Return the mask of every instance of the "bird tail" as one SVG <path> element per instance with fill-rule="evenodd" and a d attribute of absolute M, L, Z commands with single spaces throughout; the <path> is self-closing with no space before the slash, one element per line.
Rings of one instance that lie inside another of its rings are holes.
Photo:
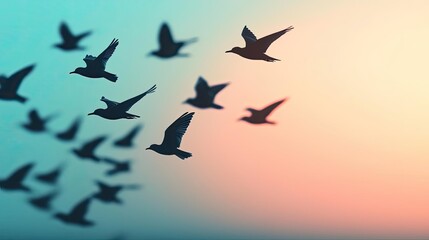
<path fill-rule="evenodd" d="M 133 119 L 140 118 L 140 116 L 132 114 L 127 113 L 126 119 Z"/>
<path fill-rule="evenodd" d="M 116 82 L 116 81 L 118 78 L 116 75 L 108 72 L 104 72 L 104 76 L 103 77 L 112 82 Z"/>
<path fill-rule="evenodd" d="M 222 109 L 225 107 L 215 104 L 216 103 L 212 103 L 211 107 L 217 109 Z"/>
<path fill-rule="evenodd" d="M 192 155 L 191 153 L 183 151 L 179 149 L 177 149 L 175 153 L 176 156 L 183 160 L 185 160 L 187 158 L 191 157 Z"/>

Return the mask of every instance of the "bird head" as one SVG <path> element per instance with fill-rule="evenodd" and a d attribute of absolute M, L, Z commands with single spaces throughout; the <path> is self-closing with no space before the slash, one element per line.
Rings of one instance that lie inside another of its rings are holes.
<path fill-rule="evenodd" d="M 155 148 L 158 146 L 156 144 L 152 144 L 147 148 L 144 150 L 151 150 L 155 151 Z"/>
<path fill-rule="evenodd" d="M 81 71 L 85 68 L 80 67 L 78 68 L 77 68 L 73 71 L 68 74 L 78 73 L 79 74 L 83 72 Z"/>
<path fill-rule="evenodd" d="M 93 112 L 88 114 L 89 115 L 96 115 L 100 116 L 100 115 L 102 111 L 102 109 L 97 109 Z"/>
<path fill-rule="evenodd" d="M 191 104 L 193 100 L 192 98 L 190 98 L 186 99 L 183 103 L 184 104 Z"/>
<path fill-rule="evenodd" d="M 243 117 L 239 119 L 237 120 L 239 121 L 248 121 L 249 117 Z"/>
<path fill-rule="evenodd" d="M 231 50 L 224 52 L 227 53 L 232 53 L 230 52 L 234 53 L 238 53 L 239 52 L 241 48 L 237 47 L 232 48 Z"/>

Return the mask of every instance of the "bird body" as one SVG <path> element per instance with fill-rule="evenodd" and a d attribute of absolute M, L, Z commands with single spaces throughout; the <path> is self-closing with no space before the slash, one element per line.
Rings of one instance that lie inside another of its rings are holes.
<path fill-rule="evenodd" d="M 0 180 L 0 189 L 4 190 L 17 191 L 21 191 L 30 192 L 31 190 L 28 186 L 24 185 L 23 182 L 28 174 L 30 172 L 34 165 L 34 163 L 29 163 L 22 166 L 16 170 L 9 176 L 6 179 Z"/>
<path fill-rule="evenodd" d="M 285 101 L 288 99 L 286 98 L 285 98 L 268 106 L 261 110 L 257 110 L 252 108 L 247 108 L 246 110 L 250 112 L 251 116 L 247 117 L 243 117 L 239 120 L 242 120 L 252 124 L 275 124 L 275 122 L 270 121 L 266 119 L 271 112 Z"/>
<path fill-rule="evenodd" d="M 175 41 L 172 36 L 169 26 L 165 23 L 163 23 L 160 30 L 159 35 L 159 49 L 151 52 L 152 55 L 162 58 L 170 58 L 176 56 L 180 56 L 184 57 L 189 56 L 186 54 L 180 54 L 179 52 L 182 47 L 194 42 L 198 39 L 194 38 L 186 41 Z"/>
<path fill-rule="evenodd" d="M 29 66 L 28 66 L 18 71 L 13 74 L 8 78 L 4 76 L 0 76 L 0 99 L 2 100 L 17 101 L 21 103 L 25 103 L 27 100 L 27 98 L 18 94 L 17 92 L 20 86 L 20 85 L 26 76 L 30 73 L 31 73 L 35 66 L 34 64 Z"/>
<path fill-rule="evenodd" d="M 217 94 L 228 85 L 228 83 L 211 86 L 209 86 L 207 82 L 204 78 L 200 77 L 199 76 L 196 86 L 195 85 L 196 97 L 194 98 L 190 98 L 185 101 L 185 103 L 187 103 L 195 107 L 199 108 L 204 109 L 208 108 L 223 109 L 223 107 L 213 102 Z"/>
<path fill-rule="evenodd" d="M 92 33 L 89 31 L 76 35 L 72 34 L 67 24 L 63 22 L 60 26 L 60 33 L 62 38 L 62 42 L 54 45 L 56 47 L 65 51 L 76 50 L 82 50 L 85 49 L 77 44 L 85 37 L 86 37 Z"/>
<path fill-rule="evenodd" d="M 44 118 L 40 117 L 37 110 L 35 109 L 31 109 L 28 115 L 29 122 L 22 124 L 23 127 L 29 131 L 34 132 L 41 132 L 46 131 L 46 125 L 53 117 L 52 115 Z"/>

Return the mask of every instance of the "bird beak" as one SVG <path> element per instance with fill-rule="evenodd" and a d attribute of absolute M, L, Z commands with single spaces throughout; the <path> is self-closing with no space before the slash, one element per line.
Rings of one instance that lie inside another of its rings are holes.
<path fill-rule="evenodd" d="M 74 71 L 73 71 L 68 74 L 72 74 L 76 72 Z"/>
<path fill-rule="evenodd" d="M 147 148 L 144 150 L 149 150 L 151 148 Z"/>
<path fill-rule="evenodd" d="M 94 115 L 94 113 L 90 113 L 87 115 Z"/>
<path fill-rule="evenodd" d="M 229 50 L 224 53 L 229 53 L 233 51 Z"/>

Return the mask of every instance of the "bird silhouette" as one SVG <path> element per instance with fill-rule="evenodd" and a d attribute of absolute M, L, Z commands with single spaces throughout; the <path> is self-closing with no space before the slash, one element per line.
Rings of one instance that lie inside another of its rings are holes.
<path fill-rule="evenodd" d="M 99 188 L 98 192 L 94 193 L 93 198 L 101 201 L 105 203 L 114 203 L 121 204 L 122 200 L 118 198 L 117 194 L 118 195 L 120 191 L 127 189 L 137 189 L 140 187 L 137 185 L 109 185 L 100 181 L 96 181 L 97 184 Z"/>
<path fill-rule="evenodd" d="M 293 29 L 293 25 L 285 29 L 275 33 L 269 35 L 259 39 L 257 39 L 255 35 L 245 26 L 241 34 L 245 41 L 246 45 L 245 48 L 235 47 L 230 50 L 225 52 L 227 53 L 231 52 L 239 55 L 245 58 L 255 60 L 262 60 L 270 62 L 279 61 L 279 59 L 273 58 L 265 54 L 265 53 L 271 44 L 280 37 L 287 32 Z"/>
<path fill-rule="evenodd" d="M 126 134 L 126 135 L 119 139 L 114 142 L 114 146 L 121 147 L 132 147 L 133 145 L 133 140 L 139 132 L 140 131 L 142 127 L 141 125 L 137 125 Z"/>
<path fill-rule="evenodd" d="M 228 85 L 228 83 L 211 86 L 209 86 L 207 82 L 204 78 L 200 77 L 199 77 L 196 86 L 195 84 L 196 97 L 187 99 L 185 102 L 195 107 L 204 109 L 207 108 L 224 109 L 222 108 L 224 107 L 214 103 L 214 100 L 217 94 Z"/>
<path fill-rule="evenodd" d="M 28 174 L 30 172 L 34 165 L 34 163 L 27 163 L 16 170 L 10 175 L 7 178 L 0 180 L 0 189 L 4 190 L 15 191 L 20 191 L 31 192 L 31 189 L 27 186 L 23 184 L 23 182 Z"/>
<path fill-rule="evenodd" d="M 114 120 L 121 119 L 132 119 L 139 118 L 140 116 L 128 113 L 127 112 L 130 108 L 147 94 L 153 93 L 156 89 L 156 85 L 155 85 L 150 88 L 150 89 L 143 93 L 139 95 L 120 103 L 112 101 L 108 99 L 103 96 L 100 100 L 106 103 L 107 107 L 108 108 L 102 109 L 97 109 L 92 113 L 87 114 L 89 115 L 96 115 L 106 119 Z"/>
<path fill-rule="evenodd" d="M 85 219 L 85 215 L 87 214 L 92 198 L 88 197 L 82 200 L 73 207 L 69 213 L 55 213 L 54 217 L 67 224 L 72 224 L 81 226 L 85 227 L 94 225 L 94 222 L 89 220 Z"/>
<path fill-rule="evenodd" d="M 131 170 L 131 161 L 119 161 L 109 158 L 104 158 L 103 161 L 104 162 L 108 164 L 113 165 L 113 168 L 112 168 L 107 171 L 106 170 L 106 175 L 111 176 L 121 173 L 130 172 Z"/>
<path fill-rule="evenodd" d="M 51 204 L 52 200 L 58 196 L 59 192 L 56 190 L 53 191 L 46 194 L 28 199 L 28 202 L 33 206 L 37 208 L 42 210 L 46 210 L 46 211 L 51 209 Z"/>
<path fill-rule="evenodd" d="M 69 128 L 64 131 L 57 134 L 56 133 L 56 137 L 60 140 L 65 141 L 70 141 L 74 139 L 78 131 L 81 124 L 81 118 L 79 117 L 80 118 L 76 118 Z"/>
<path fill-rule="evenodd" d="M 264 123 L 271 124 L 275 124 L 275 122 L 269 121 L 266 119 L 269 114 L 275 109 L 285 101 L 288 99 L 286 98 L 285 98 L 270 105 L 261 110 L 256 110 L 252 108 L 247 108 L 246 110 L 250 112 L 252 116 L 248 117 L 243 117 L 239 120 L 242 120 L 252 124 L 266 124 Z"/>
<path fill-rule="evenodd" d="M 57 183 L 60 176 L 64 168 L 64 164 L 61 164 L 61 165 L 50 171 L 45 173 L 38 174 L 34 177 L 39 181 L 45 183 L 45 184 L 54 185 Z"/>
<path fill-rule="evenodd" d="M 118 78 L 116 75 L 105 71 L 106 65 L 107 62 L 112 55 L 119 43 L 117 39 L 113 39 L 109 46 L 99 55 L 95 57 L 91 55 L 87 55 L 83 60 L 87 63 L 85 68 L 79 67 L 69 73 L 71 74 L 75 73 L 86 77 L 93 78 L 104 78 L 115 83 Z"/>
<path fill-rule="evenodd" d="M 163 142 L 159 145 L 155 144 L 150 145 L 146 150 L 152 150 L 160 154 L 167 155 L 175 155 L 183 160 L 192 156 L 192 154 L 188 152 L 183 151 L 179 149 L 183 135 L 184 135 L 193 117 L 194 111 L 190 113 L 186 112 L 171 124 L 165 131 Z"/>
<path fill-rule="evenodd" d="M 17 101 L 21 103 L 25 103 L 27 100 L 27 98 L 20 95 L 17 92 L 22 82 L 26 76 L 30 73 L 31 73 L 35 66 L 35 64 L 28 66 L 16 72 L 9 77 L 9 78 L 5 76 L 4 75 L 0 76 L 0 99 L 5 100 L 10 100 Z"/>
<path fill-rule="evenodd" d="M 89 31 L 82 33 L 78 35 L 73 35 L 68 26 L 65 22 L 61 22 L 59 30 L 62 38 L 62 42 L 54 45 L 56 47 L 65 51 L 76 50 L 84 50 L 85 48 L 78 45 L 79 41 L 91 34 L 91 31 Z"/>
<path fill-rule="evenodd" d="M 43 118 L 41 117 L 36 109 L 31 109 L 28 115 L 28 120 L 30 120 L 26 123 L 22 124 L 23 127 L 29 131 L 34 132 L 41 132 L 46 131 L 46 125 L 54 116 L 55 115 L 51 115 Z"/>
<path fill-rule="evenodd" d="M 198 39 L 194 38 L 186 41 L 175 41 L 172 36 L 170 29 L 167 23 L 163 23 L 160 30 L 158 39 L 159 43 L 159 49 L 151 52 L 150 54 L 161 58 L 170 58 L 176 56 L 187 57 L 188 55 L 189 54 L 185 54 L 179 53 L 180 49 L 186 45 L 187 45 L 196 41 Z"/>
<path fill-rule="evenodd" d="M 101 159 L 97 156 L 94 153 L 96 149 L 101 143 L 105 141 L 107 137 L 105 136 L 100 136 L 83 144 L 79 149 L 75 149 L 71 150 L 75 153 L 75 155 L 82 159 L 91 159 L 92 161 L 99 162 L 100 160 Z"/>

